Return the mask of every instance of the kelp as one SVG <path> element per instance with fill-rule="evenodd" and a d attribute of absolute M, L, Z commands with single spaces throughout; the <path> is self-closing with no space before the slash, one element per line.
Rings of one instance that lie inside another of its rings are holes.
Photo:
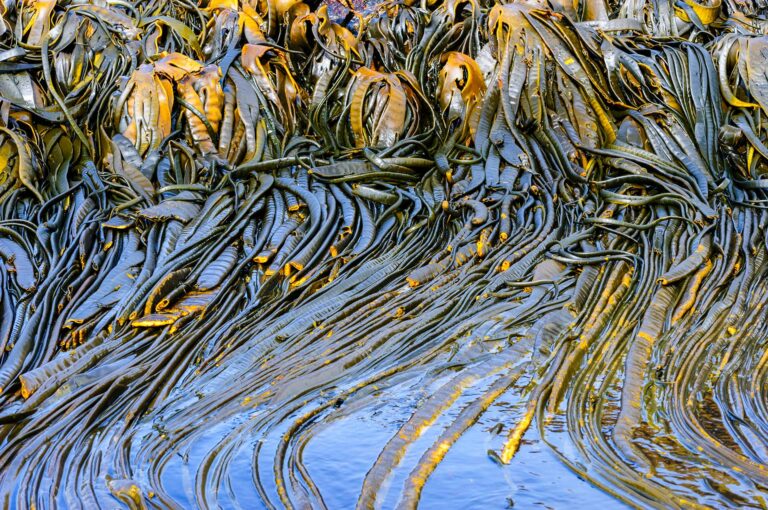
<path fill-rule="evenodd" d="M 534 435 L 574 474 L 632 507 L 764 507 L 768 483 L 768 363 L 763 316 L 768 290 L 768 35 L 763 2 L 642 0 L 573 2 L 461 0 L 338 2 L 258 0 L 69 2 L 21 0 L 0 5 L 0 505 L 10 508 L 335 507 L 343 483 L 347 507 L 452 506 L 428 493 L 435 474 L 461 461 L 450 455 L 459 442 L 485 434 L 484 444 L 470 444 L 504 473 Z M 308 454 L 332 428 L 351 441 L 361 419 L 369 429 L 367 457 L 324 467 L 335 479 L 320 477 Z M 396 423 L 376 429 L 374 420 L 385 407 Z"/>

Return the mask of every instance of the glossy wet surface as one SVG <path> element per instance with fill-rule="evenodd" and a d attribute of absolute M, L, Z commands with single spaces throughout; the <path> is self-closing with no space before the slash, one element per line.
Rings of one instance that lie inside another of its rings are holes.
<path fill-rule="evenodd" d="M 481 0 L 354 2 L 204 0 L 77 2 L 27 0 L 0 5 L 0 486 L 0 508 L 297 508 L 765 508 L 768 495 L 768 218 L 768 26 L 762 1 L 674 2 L 663 0 L 512 2 Z"/>

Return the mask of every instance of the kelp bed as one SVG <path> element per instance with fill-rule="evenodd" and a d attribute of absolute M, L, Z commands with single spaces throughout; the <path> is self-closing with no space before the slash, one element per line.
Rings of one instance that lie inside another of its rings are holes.
<path fill-rule="evenodd" d="M 768 22 L 764 0 L 577 2 L 410 1 L 328 6 L 294 0 L 141 0 L 5 0 L 0 29 L 0 505 L 5 508 L 131 508 L 378 507 L 453 506 L 445 493 L 423 498 L 438 473 L 462 467 L 455 446 L 471 434 L 479 473 L 504 472 L 532 434 L 574 474 L 634 507 L 766 507 L 768 447 L 767 251 L 768 219 Z M 304 459 L 333 429 L 339 449 L 335 466 Z M 457 476 L 449 484 L 468 493 L 474 486 Z M 344 445 L 368 438 L 364 453 Z"/>

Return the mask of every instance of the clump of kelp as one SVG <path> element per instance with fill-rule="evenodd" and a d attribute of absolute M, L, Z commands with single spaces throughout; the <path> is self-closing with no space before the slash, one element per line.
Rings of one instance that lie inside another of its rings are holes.
<path fill-rule="evenodd" d="M 381 391 L 406 384 L 430 389 L 415 405 L 402 404 L 403 418 L 370 466 L 359 490 L 359 508 L 379 506 L 395 469 L 407 469 L 398 504 L 414 508 L 431 475 L 460 437 L 500 398 L 517 402 L 492 431 L 490 458 L 510 463 L 531 426 L 573 471 L 634 507 L 764 507 L 768 481 L 768 329 L 766 321 L 768 206 L 768 5 L 761 0 L 669 0 L 493 2 L 489 0 L 389 1 L 357 11 L 296 0 L 92 0 L 19 0 L 0 4 L 0 506 L 7 507 L 113 507 L 250 507 L 257 497 L 266 507 L 324 507 L 324 491 L 301 460 L 305 448 L 326 426 L 375 408 Z"/>

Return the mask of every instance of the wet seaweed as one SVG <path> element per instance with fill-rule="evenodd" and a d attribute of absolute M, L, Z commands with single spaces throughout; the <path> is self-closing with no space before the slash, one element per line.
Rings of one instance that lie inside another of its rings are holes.
<path fill-rule="evenodd" d="M 768 362 L 765 320 L 768 226 L 768 29 L 763 2 L 638 0 L 569 2 L 461 0 L 384 1 L 380 4 L 286 0 L 18 1 L 0 5 L 0 505 L 7 508 L 202 507 L 325 508 L 328 493 L 303 460 L 305 449 L 330 426 L 376 413 L 383 392 L 407 397 L 398 422 L 359 478 L 357 508 L 417 507 L 430 478 L 460 438 L 502 399 L 516 403 L 494 413 L 488 460 L 510 464 L 532 428 L 572 472 L 633 507 L 764 507 L 768 484 Z"/>

